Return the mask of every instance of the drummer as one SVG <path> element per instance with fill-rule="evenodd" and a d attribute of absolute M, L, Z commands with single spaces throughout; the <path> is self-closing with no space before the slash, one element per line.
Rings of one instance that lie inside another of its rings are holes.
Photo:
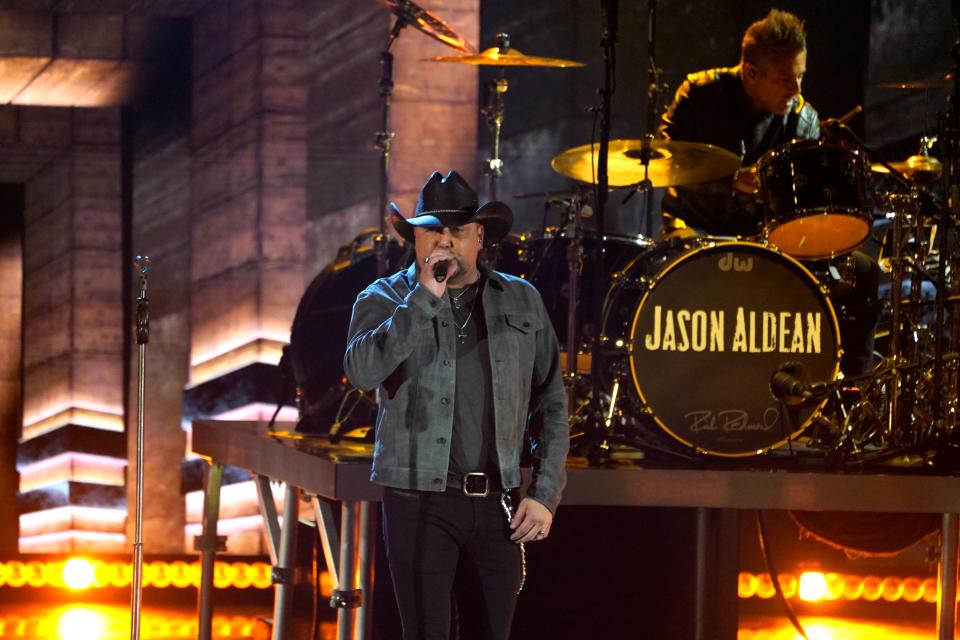
<path fill-rule="evenodd" d="M 698 232 L 722 236 L 757 236 L 763 219 L 761 206 L 756 197 L 755 162 L 768 151 L 795 138 L 816 139 L 821 135 L 817 111 L 801 96 L 801 86 L 806 70 L 806 39 L 803 20 L 790 13 L 773 8 L 766 17 L 750 25 L 743 36 L 739 65 L 733 67 L 709 69 L 690 74 L 677 90 L 674 100 L 663 116 L 659 134 L 665 139 L 712 144 L 740 155 L 743 168 L 735 175 L 732 190 L 729 179 L 669 189 L 664 198 L 664 235 L 668 237 L 694 235 Z M 841 337 L 844 350 L 841 367 L 848 376 L 869 371 L 873 363 L 873 340 L 879 309 L 877 294 L 879 271 L 877 264 L 864 254 L 855 251 L 855 283 L 840 295 L 830 295 L 840 314 Z"/>

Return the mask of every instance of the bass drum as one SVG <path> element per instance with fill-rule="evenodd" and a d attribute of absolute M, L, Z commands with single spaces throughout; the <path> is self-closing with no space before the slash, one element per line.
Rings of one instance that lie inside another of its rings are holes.
<path fill-rule="evenodd" d="M 299 303 L 293 320 L 288 354 L 294 379 L 299 390 L 298 402 L 301 418 L 297 426 L 297 432 L 314 434 L 329 433 L 334 425 L 341 434 L 353 428 L 372 425 L 376 416 L 376 404 L 346 382 L 343 369 L 343 360 L 353 305 L 358 294 L 377 278 L 377 259 L 371 243 L 378 230 L 370 229 L 360 234 L 348 245 L 341 247 L 336 258 L 324 268 L 309 285 Z M 391 240 L 387 244 L 387 275 L 392 274 L 412 263 L 412 252 Z"/>
<path fill-rule="evenodd" d="M 570 292 L 568 254 L 571 247 L 571 237 L 556 228 L 548 227 L 544 232 L 508 236 L 497 246 L 495 256 L 489 259 L 498 271 L 524 278 L 535 286 L 540 293 L 563 350 L 566 345 Z M 582 239 L 582 255 L 578 264 L 580 284 L 577 306 L 577 326 L 581 329 L 580 342 L 582 346 L 585 340 L 596 333 L 594 327 L 586 323 L 604 292 L 596 286 L 597 267 L 595 253 L 599 241 L 603 254 L 604 288 L 612 276 L 650 247 L 651 242 L 643 236 L 623 234 L 607 234 L 599 238 L 590 230 Z"/>
<path fill-rule="evenodd" d="M 798 261 L 757 243 L 702 240 L 691 243 L 665 244 L 635 259 L 616 275 L 605 304 L 604 327 L 610 378 L 604 382 L 608 389 L 617 381 L 632 390 L 632 401 L 674 439 L 695 450 L 717 456 L 747 456 L 763 453 L 799 435 L 824 403 L 784 406 L 770 391 L 771 374 L 786 367 L 807 372 L 812 381 L 832 381 L 838 376 L 840 348 L 836 313 L 815 277 Z"/>

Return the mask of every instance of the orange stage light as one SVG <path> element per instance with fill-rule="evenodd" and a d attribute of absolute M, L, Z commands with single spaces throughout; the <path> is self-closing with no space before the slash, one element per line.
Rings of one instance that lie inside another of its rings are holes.
<path fill-rule="evenodd" d="M 823 599 L 827 592 L 827 583 L 823 573 L 812 571 L 808 571 L 801 574 L 799 582 L 799 596 L 801 600 L 808 601 L 818 601 Z"/>
<path fill-rule="evenodd" d="M 78 590 L 83 590 L 87 589 L 93 585 L 95 577 L 93 565 L 87 560 L 83 558 L 72 558 L 63 565 L 62 575 L 64 583 L 71 589 Z"/>
<path fill-rule="evenodd" d="M 873 575 L 862 576 L 806 571 L 798 577 L 787 573 L 780 574 L 780 583 L 787 598 L 797 597 L 808 602 L 821 602 L 842 599 L 850 601 L 920 602 L 935 603 L 937 598 L 937 580 L 933 577 L 926 578 L 893 576 L 881 577 Z M 748 572 L 740 572 L 738 582 L 738 596 L 742 599 L 758 598 L 767 600 L 776 596 L 770 575 L 765 573 L 755 574 Z"/>

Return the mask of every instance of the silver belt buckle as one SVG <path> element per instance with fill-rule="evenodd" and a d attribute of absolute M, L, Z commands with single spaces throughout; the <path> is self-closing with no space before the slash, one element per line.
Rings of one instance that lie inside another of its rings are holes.
<path fill-rule="evenodd" d="M 485 497 L 489 495 L 489 479 L 485 473 L 481 472 L 471 472 L 464 475 L 462 479 L 462 488 L 465 495 L 472 497 Z M 483 488 L 482 492 L 475 491 L 471 491 L 470 482 L 470 478 L 482 478 L 483 482 Z"/>

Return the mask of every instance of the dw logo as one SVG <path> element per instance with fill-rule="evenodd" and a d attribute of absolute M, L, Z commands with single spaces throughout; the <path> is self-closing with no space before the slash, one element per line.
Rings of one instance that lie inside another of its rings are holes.
<path fill-rule="evenodd" d="M 747 272 L 752 271 L 753 265 L 753 261 L 752 257 L 746 258 L 737 257 L 731 252 L 729 252 L 718 260 L 718 268 L 722 271 L 727 272 L 731 270 L 738 272 Z"/>

